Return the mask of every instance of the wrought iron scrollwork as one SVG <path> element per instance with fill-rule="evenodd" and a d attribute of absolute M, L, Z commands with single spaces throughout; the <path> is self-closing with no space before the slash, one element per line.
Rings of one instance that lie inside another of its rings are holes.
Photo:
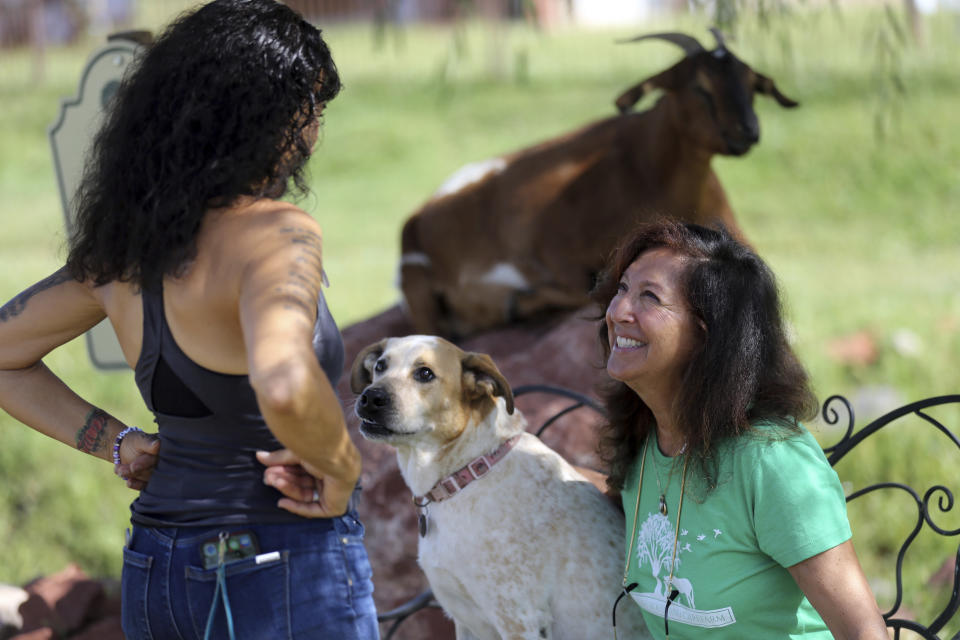
<path fill-rule="evenodd" d="M 378 614 L 378 622 L 382 623 L 387 622 L 392 622 L 391 626 L 384 636 L 384 640 L 391 640 L 402 623 L 408 618 L 418 612 L 426 608 L 440 608 L 434 597 L 432 590 L 428 588 L 410 600 L 391 610 Z"/>
<path fill-rule="evenodd" d="M 570 399 L 572 404 L 550 416 L 538 429 L 535 433 L 539 438 L 552 425 L 562 417 L 578 409 L 585 407 L 591 409 L 600 415 L 604 415 L 604 410 L 594 399 L 581 393 L 560 387 L 548 385 L 525 385 L 516 387 L 513 391 L 515 397 L 531 393 L 541 393 L 563 397 Z"/>
<path fill-rule="evenodd" d="M 896 593 L 893 605 L 883 616 L 889 628 L 893 629 L 895 639 L 900 637 L 900 630 L 909 630 L 928 640 L 939 640 L 938 634 L 960 608 L 960 546 L 958 546 L 954 568 L 952 593 L 942 612 L 927 627 L 918 622 L 894 617 L 899 611 L 903 598 L 903 566 L 905 555 L 925 524 L 934 532 L 945 537 L 960 536 L 960 528 L 950 529 L 939 526 L 933 519 L 931 504 L 935 495 L 938 514 L 948 513 L 953 509 L 955 501 L 953 492 L 946 486 L 938 484 L 929 487 L 921 497 L 915 489 L 905 484 L 893 482 L 880 482 L 865 487 L 846 496 L 848 503 L 874 491 L 885 489 L 904 491 L 913 499 L 917 512 L 917 521 L 898 550 L 895 575 Z M 833 467 L 859 444 L 882 429 L 909 415 L 919 417 L 944 435 L 956 448 L 960 455 L 960 438 L 950 429 L 929 414 L 926 410 L 934 407 L 955 404 L 960 410 L 960 394 L 934 397 L 915 402 L 886 413 L 859 430 L 854 429 L 855 420 L 852 406 L 846 398 L 836 395 L 825 400 L 821 413 L 823 420 L 829 425 L 840 425 L 843 413 L 847 419 L 843 437 L 835 444 L 823 449 Z M 951 640 L 960 640 L 959 632 Z"/>
<path fill-rule="evenodd" d="M 847 417 L 847 422 L 844 435 L 838 443 L 828 447 L 824 447 L 824 453 L 829 454 L 841 447 L 851 439 L 853 432 L 855 419 L 853 409 L 850 403 L 845 397 L 838 395 L 832 395 L 823 404 L 821 414 L 825 423 L 832 426 L 838 425 L 841 417 L 834 406 L 841 404 L 844 412 Z M 834 464 L 833 459 L 830 464 Z"/>

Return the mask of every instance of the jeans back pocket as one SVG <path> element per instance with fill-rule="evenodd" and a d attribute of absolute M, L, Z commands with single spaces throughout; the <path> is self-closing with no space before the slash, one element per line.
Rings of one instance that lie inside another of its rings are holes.
<path fill-rule="evenodd" d="M 218 596 L 218 601 L 213 608 L 214 619 L 212 636 L 216 638 L 227 637 L 225 601 L 229 602 L 236 638 L 256 640 L 264 638 L 290 639 L 289 552 L 281 551 L 246 559 L 225 565 L 225 599 Z M 216 588 L 217 570 L 188 566 L 185 571 L 186 589 L 190 617 L 197 637 L 203 638 Z"/>
<path fill-rule="evenodd" d="M 148 555 L 137 552 L 125 547 L 123 551 L 123 564 L 121 580 L 121 593 L 123 594 L 121 606 L 121 623 L 125 637 L 129 640 L 152 640 L 152 635 L 149 624 L 147 607 L 148 603 L 150 575 L 154 558 Z"/>

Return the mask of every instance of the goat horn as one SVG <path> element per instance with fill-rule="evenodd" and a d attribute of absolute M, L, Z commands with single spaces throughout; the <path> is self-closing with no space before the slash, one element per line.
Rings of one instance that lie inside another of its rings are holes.
<path fill-rule="evenodd" d="M 693 37 L 679 32 L 663 32 L 659 33 L 646 34 L 623 40 L 618 40 L 617 43 L 626 43 L 635 42 L 646 39 L 662 39 L 677 45 L 683 49 L 688 56 L 704 51 L 704 47 Z"/>
<path fill-rule="evenodd" d="M 716 27 L 710 27 L 709 30 L 714 37 L 717 43 L 717 48 L 726 49 L 726 44 L 725 39 L 722 32 Z"/>

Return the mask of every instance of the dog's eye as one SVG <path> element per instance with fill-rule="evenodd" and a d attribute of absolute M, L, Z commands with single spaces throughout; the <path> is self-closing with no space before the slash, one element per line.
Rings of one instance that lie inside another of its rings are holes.
<path fill-rule="evenodd" d="M 375 362 L 374 368 L 375 373 L 381 373 L 386 370 L 387 364 L 384 359 L 380 359 Z"/>
<path fill-rule="evenodd" d="M 435 375 L 432 370 L 426 367 L 420 367 L 414 371 L 413 376 L 415 380 L 419 382 L 424 383 L 432 381 L 435 377 Z"/>

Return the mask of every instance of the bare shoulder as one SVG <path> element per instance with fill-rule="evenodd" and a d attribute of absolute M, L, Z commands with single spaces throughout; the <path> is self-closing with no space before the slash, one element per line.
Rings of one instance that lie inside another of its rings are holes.
<path fill-rule="evenodd" d="M 275 249 L 277 244 L 284 245 L 319 242 L 322 236 L 320 225 L 306 212 L 293 204 L 277 201 L 267 201 L 248 207 L 240 215 L 230 216 L 230 233 L 239 242 L 256 246 L 268 243 Z"/>
<path fill-rule="evenodd" d="M 301 209 L 286 203 L 274 203 L 274 206 L 259 210 L 245 220 L 243 231 L 245 249 L 243 254 L 248 260 L 248 268 L 256 269 L 270 265 L 305 273 L 315 273 L 319 277 L 322 270 L 322 232 L 319 224 L 308 214 Z"/>
<path fill-rule="evenodd" d="M 271 310 L 292 312 L 289 317 L 303 322 L 304 327 L 312 329 L 316 314 L 317 300 L 323 279 L 321 230 L 316 221 L 304 211 L 288 203 L 268 202 L 257 206 L 237 217 L 239 228 L 234 235 L 239 238 L 236 249 L 243 261 L 239 284 L 241 311 L 249 320 Z"/>
<path fill-rule="evenodd" d="M 322 235 L 320 225 L 306 212 L 295 205 L 280 201 L 260 200 L 250 204 L 212 212 L 206 221 L 201 240 L 201 255 L 207 248 L 211 266 L 216 271 L 222 271 L 221 281 L 241 282 L 263 270 L 285 269 L 292 264 L 312 264 L 319 272 Z"/>

